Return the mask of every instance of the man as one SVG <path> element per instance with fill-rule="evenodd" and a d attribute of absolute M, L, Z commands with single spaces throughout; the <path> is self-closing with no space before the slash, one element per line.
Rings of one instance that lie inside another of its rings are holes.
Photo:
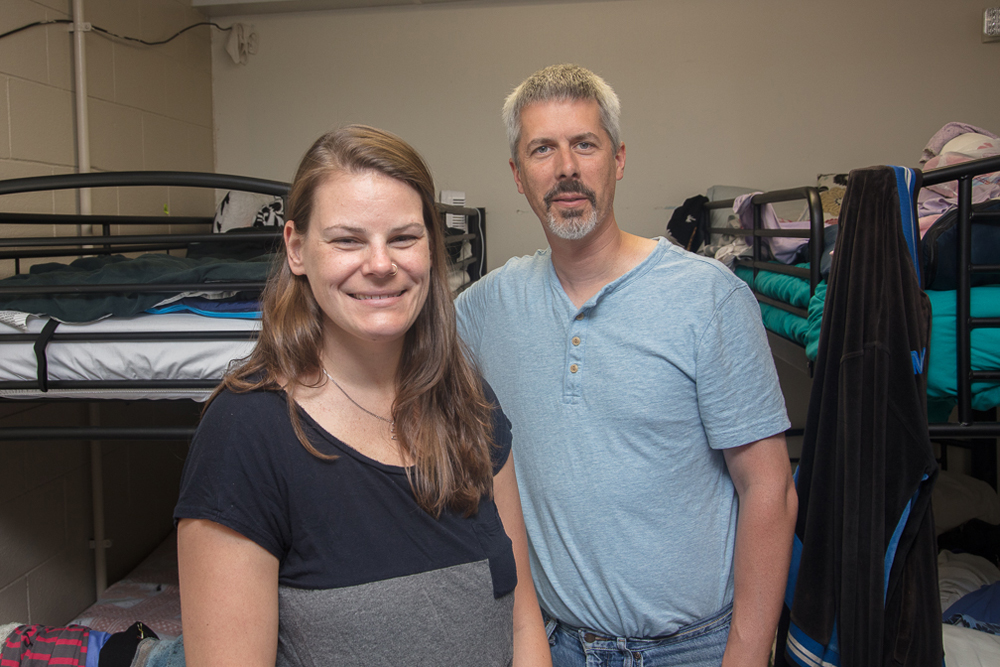
<path fill-rule="evenodd" d="M 616 182 L 624 176 L 625 148 L 619 137 L 619 101 L 609 86 L 592 72 L 569 64 L 537 71 L 513 92 L 504 106 L 514 182 L 540 220 L 551 249 L 513 260 L 473 285 L 458 300 L 460 330 L 513 424 L 515 461 L 530 544 L 531 563 L 541 606 L 547 616 L 554 665 L 766 665 L 780 612 L 790 556 L 796 501 L 783 434 L 789 425 L 757 305 L 748 288 L 721 264 L 686 252 L 666 241 L 637 237 L 618 228 L 613 207 Z"/>

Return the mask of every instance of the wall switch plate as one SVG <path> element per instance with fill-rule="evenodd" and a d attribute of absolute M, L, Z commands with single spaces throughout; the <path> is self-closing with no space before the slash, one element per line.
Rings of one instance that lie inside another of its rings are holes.
<path fill-rule="evenodd" d="M 984 16 L 982 34 L 982 42 L 1000 42 L 1000 7 L 984 8 Z"/>

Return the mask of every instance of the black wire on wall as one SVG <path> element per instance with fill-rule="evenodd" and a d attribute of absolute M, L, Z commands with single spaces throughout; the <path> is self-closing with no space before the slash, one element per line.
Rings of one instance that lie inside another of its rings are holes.
<path fill-rule="evenodd" d="M 148 41 L 137 38 L 119 35 L 97 26 L 91 24 L 91 29 L 114 38 L 141 43 L 142 45 L 152 46 L 165 44 L 171 41 L 190 29 L 204 25 L 208 25 L 216 28 L 222 31 L 228 31 L 232 29 L 232 26 L 226 27 L 221 26 L 213 22 L 206 21 L 193 24 L 186 27 L 166 39 L 158 41 Z M 30 28 L 38 26 L 56 24 L 74 24 L 75 21 L 68 19 L 55 19 L 53 20 L 37 21 L 0 34 L 0 39 L 4 38 Z"/>

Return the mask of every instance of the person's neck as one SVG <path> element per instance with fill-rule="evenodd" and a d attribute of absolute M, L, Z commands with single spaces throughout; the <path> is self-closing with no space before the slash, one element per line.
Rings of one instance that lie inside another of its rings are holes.
<path fill-rule="evenodd" d="M 347 342 L 329 338 L 324 343 L 321 359 L 326 370 L 341 383 L 345 382 L 355 386 L 362 386 L 374 391 L 394 394 L 396 374 L 402 353 L 402 339 L 388 343 L 378 343 L 356 340 Z"/>
<path fill-rule="evenodd" d="M 612 214 L 611 219 L 583 239 L 575 240 L 565 240 L 546 232 L 550 246 L 553 266 L 563 289 L 572 302 L 579 308 L 606 285 L 620 277 L 639 264 L 652 250 L 656 244 L 655 240 L 636 236 L 620 230 Z"/>

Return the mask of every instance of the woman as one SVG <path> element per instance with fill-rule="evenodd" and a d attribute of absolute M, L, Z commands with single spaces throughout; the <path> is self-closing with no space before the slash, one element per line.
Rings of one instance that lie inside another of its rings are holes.
<path fill-rule="evenodd" d="M 303 157 L 291 189 L 284 235 L 286 256 L 264 290 L 262 334 L 252 355 L 228 375 L 206 411 L 188 456 L 177 510 L 183 628 L 187 665 L 441 665 L 506 665 L 549 665 L 548 646 L 532 584 L 510 446 L 510 428 L 492 393 L 466 362 L 457 335 L 431 175 L 416 151 L 397 137 L 372 128 L 354 125 L 322 136 Z"/>

